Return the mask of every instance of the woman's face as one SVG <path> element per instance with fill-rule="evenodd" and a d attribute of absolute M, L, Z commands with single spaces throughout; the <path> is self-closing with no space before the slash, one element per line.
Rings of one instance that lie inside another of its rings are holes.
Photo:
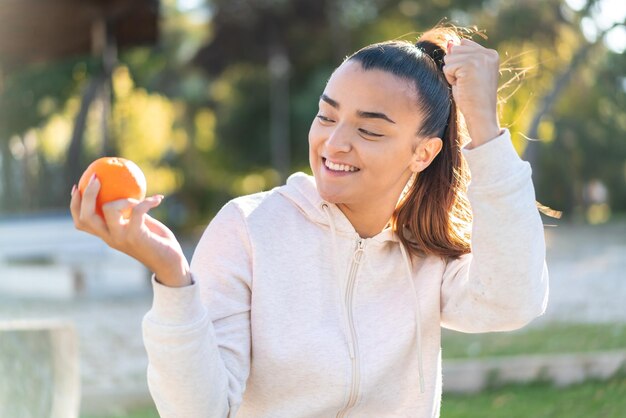
<path fill-rule="evenodd" d="M 423 142 L 415 135 L 422 122 L 416 104 L 417 96 L 411 81 L 405 80 L 381 70 L 364 70 L 358 61 L 346 61 L 332 75 L 320 99 L 318 113 L 311 126 L 309 134 L 310 164 L 316 180 L 318 190 L 322 198 L 330 202 L 355 208 L 395 205 L 411 174 L 426 168 L 418 159 L 425 157 L 420 151 Z"/>

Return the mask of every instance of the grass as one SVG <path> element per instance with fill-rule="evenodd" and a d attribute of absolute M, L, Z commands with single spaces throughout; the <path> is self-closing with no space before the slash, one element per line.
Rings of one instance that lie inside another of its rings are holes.
<path fill-rule="evenodd" d="M 443 395 L 441 418 L 599 418 L 623 418 L 626 410 L 626 379 L 623 375 L 604 382 L 592 381 L 560 389 L 547 384 L 513 385 L 487 391 L 478 394 L 466 395 Z M 98 418 L 160 418 L 154 408 L 146 408 L 121 416 L 96 417 Z"/>
<path fill-rule="evenodd" d="M 472 395 L 443 395 L 441 418 L 594 418 L 624 418 L 626 409 L 626 377 L 622 376 L 603 382 L 592 381 L 562 389 L 556 388 L 548 384 L 535 384 L 523 386 L 508 386 Z"/>
<path fill-rule="evenodd" d="M 626 324 L 580 324 L 553 323 L 538 327 L 532 327 L 510 332 L 501 333 L 467 334 L 447 330 L 443 330 L 442 337 L 442 348 L 444 358 L 482 358 L 486 357 L 535 354 L 550 354 L 601 351 L 626 348 Z"/>
<path fill-rule="evenodd" d="M 147 407 L 141 409 L 135 410 L 125 415 L 97 415 L 81 416 L 81 418 L 160 418 L 157 411 L 155 407 Z"/>

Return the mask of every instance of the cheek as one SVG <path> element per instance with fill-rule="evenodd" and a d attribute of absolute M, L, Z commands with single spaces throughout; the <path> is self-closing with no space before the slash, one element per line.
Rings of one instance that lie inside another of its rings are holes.
<path fill-rule="evenodd" d="M 314 121 L 310 128 L 308 137 L 309 151 L 309 161 L 311 168 L 315 173 L 317 165 L 315 163 L 318 157 L 318 153 L 319 147 L 323 140 L 321 139 L 320 130 L 316 125 Z"/>
<path fill-rule="evenodd" d="M 373 149 L 367 154 L 371 175 L 379 181 L 387 181 L 396 179 L 404 175 L 409 168 L 411 160 L 411 148 L 402 147 L 400 148 Z"/>
<path fill-rule="evenodd" d="M 314 120 L 310 127 L 309 131 L 309 135 L 308 137 L 310 146 L 314 144 L 319 141 L 320 134 L 320 130 Z"/>
<path fill-rule="evenodd" d="M 309 131 L 308 141 L 309 145 L 309 150 L 310 158 L 313 159 L 314 155 L 319 154 L 320 149 L 323 145 L 324 141 L 324 135 L 323 129 L 318 126 L 314 122 L 311 127 Z"/>

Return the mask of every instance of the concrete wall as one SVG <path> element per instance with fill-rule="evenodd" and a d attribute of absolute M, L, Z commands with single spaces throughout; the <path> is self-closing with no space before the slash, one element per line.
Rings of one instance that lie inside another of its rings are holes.
<path fill-rule="evenodd" d="M 126 255 L 112 249 L 99 239 L 89 234 L 76 230 L 69 215 L 52 217 L 0 219 L 0 294 L 7 296 L 24 297 L 68 298 L 79 296 L 91 296 L 125 294 L 148 291 L 149 273 L 143 265 Z"/>

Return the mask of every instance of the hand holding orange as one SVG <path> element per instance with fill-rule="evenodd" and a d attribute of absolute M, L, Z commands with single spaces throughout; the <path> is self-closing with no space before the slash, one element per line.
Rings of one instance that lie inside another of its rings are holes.
<path fill-rule="evenodd" d="M 188 264 L 181 247 L 171 230 L 165 225 L 148 214 L 149 210 L 158 206 L 163 198 L 162 194 L 145 198 L 146 188 L 146 179 L 139 167 L 130 160 L 112 157 L 104 157 L 93 162 L 82 175 L 77 188 L 72 189 L 70 211 L 76 228 L 101 238 L 110 247 L 125 253 L 141 262 L 158 277 L 162 284 L 175 287 L 188 285 L 192 282 Z"/>
<path fill-rule="evenodd" d="M 78 184 L 78 189 L 82 196 L 87 186 L 94 175 L 100 181 L 100 189 L 96 201 L 96 212 L 103 218 L 102 204 L 117 200 L 130 198 L 138 200 L 144 200 L 146 192 L 146 179 L 139 166 L 130 160 L 118 157 L 102 157 L 91 163 L 82 175 Z"/>

